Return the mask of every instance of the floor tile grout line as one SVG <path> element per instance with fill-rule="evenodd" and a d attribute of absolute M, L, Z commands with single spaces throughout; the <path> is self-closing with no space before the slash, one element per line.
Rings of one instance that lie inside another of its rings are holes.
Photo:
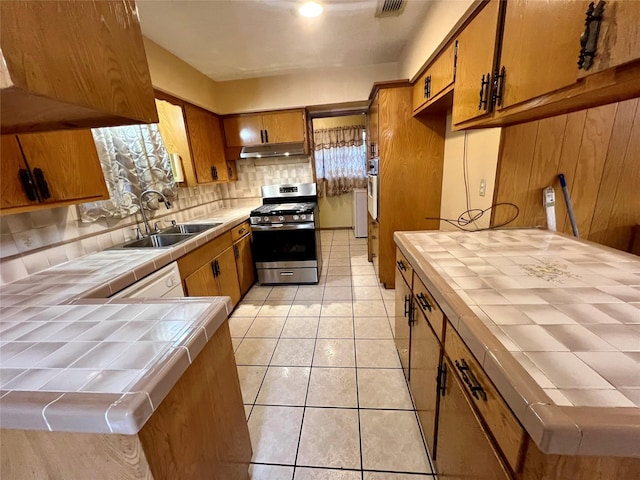
<path fill-rule="evenodd" d="M 402 475 L 435 477 L 438 475 L 434 473 L 425 473 L 397 470 L 367 469 L 366 470 L 362 470 L 362 472 L 382 473 Z M 340 471 L 353 472 L 361 472 L 361 469 L 349 468 L 343 468 L 327 467 L 311 465 L 297 465 L 297 467 L 315 470 L 328 470 L 340 472 Z M 262 462 L 249 462 L 254 465 L 278 466 L 295 468 L 296 466 L 290 464 Z"/>
<path fill-rule="evenodd" d="M 311 379 L 313 371 L 313 361 L 315 356 L 315 352 L 317 343 L 317 334 L 319 330 L 319 318 L 318 321 L 318 326 L 316 330 L 316 337 L 314 340 L 314 346 L 311 359 L 311 364 L 309 368 L 309 378 L 307 383 L 307 387 L 306 391 L 300 428 L 294 461 L 293 474 L 293 478 L 295 478 L 296 468 L 299 452 L 305 415 L 306 411 L 306 407 L 310 386 Z M 324 298 L 324 289 L 323 291 L 323 300 Z"/>

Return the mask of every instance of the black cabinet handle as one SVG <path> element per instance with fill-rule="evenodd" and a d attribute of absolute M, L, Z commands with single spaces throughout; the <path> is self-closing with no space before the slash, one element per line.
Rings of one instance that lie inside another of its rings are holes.
<path fill-rule="evenodd" d="M 504 85 L 506 74 L 506 70 L 503 65 L 499 73 L 495 73 L 493 81 L 494 89 L 493 87 L 492 102 L 492 106 L 502 106 Z"/>
<path fill-rule="evenodd" d="M 233 171 L 232 167 L 228 166 L 228 175 L 229 179 L 232 179 L 233 177 Z"/>
<path fill-rule="evenodd" d="M 486 393 L 470 369 L 470 368 L 466 361 L 463 358 L 460 362 L 456 359 L 454 363 L 460 372 L 464 382 L 466 383 L 470 390 L 473 397 L 479 400 L 480 396 L 484 401 L 487 401 L 487 397 Z"/>
<path fill-rule="evenodd" d="M 415 303 L 411 300 L 410 299 L 409 313 L 408 324 L 410 327 L 414 325 L 416 317 L 415 312 Z"/>
<path fill-rule="evenodd" d="M 264 131 L 265 133 L 265 143 L 269 143 L 268 130 L 265 129 Z"/>
<path fill-rule="evenodd" d="M 409 295 L 405 295 L 404 310 L 404 317 L 407 317 L 409 313 L 409 303 L 411 299 L 411 296 Z"/>
<path fill-rule="evenodd" d="M 431 75 L 429 75 L 426 80 L 427 80 L 426 85 L 426 98 L 430 98 L 431 96 L 431 83 L 432 79 Z"/>
<path fill-rule="evenodd" d="M 234 252 L 235 259 L 236 258 L 240 257 L 239 256 L 239 250 L 237 245 L 235 245 L 233 246 Z"/>
<path fill-rule="evenodd" d="M 260 131 L 261 139 L 261 143 L 264 143 L 264 134 L 262 128 Z"/>
<path fill-rule="evenodd" d="M 398 260 L 400 261 L 397 261 L 397 265 L 399 269 L 399 270 L 404 271 L 408 270 L 407 269 L 402 260 Z"/>
<path fill-rule="evenodd" d="M 483 74 L 481 82 L 481 86 L 479 94 L 480 96 L 479 105 L 478 109 L 487 111 L 488 105 L 489 88 L 490 80 L 490 72 L 485 75 Z"/>
<path fill-rule="evenodd" d="M 241 228 L 238 233 L 240 235 L 242 235 L 246 230 L 245 228 Z"/>
<path fill-rule="evenodd" d="M 438 367 L 437 371 L 436 386 L 436 393 L 444 397 L 446 393 L 446 381 L 447 371 L 446 364 L 442 364 L 444 365 Z"/>
<path fill-rule="evenodd" d="M 28 200 L 33 201 L 37 201 L 38 199 L 37 192 L 34 184 L 31 175 L 28 170 L 24 169 L 19 169 L 19 177 Z"/>
<path fill-rule="evenodd" d="M 211 173 L 213 181 L 218 179 L 218 175 L 217 168 L 214 166 L 211 167 Z"/>
<path fill-rule="evenodd" d="M 40 197 L 44 200 L 51 198 L 51 192 L 49 192 L 49 185 L 44 177 L 44 172 L 38 168 L 33 168 L 33 177 L 36 181 L 36 185 L 40 191 Z"/>
<path fill-rule="evenodd" d="M 597 53 L 597 43 L 599 35 L 600 25 L 603 18 L 603 12 L 606 1 L 600 0 L 596 6 L 593 1 L 589 5 L 585 15 L 585 29 L 580 38 L 580 50 L 578 62 L 577 62 L 579 69 L 588 70 L 593 66 L 593 60 Z"/>
<path fill-rule="evenodd" d="M 211 262 L 211 266 L 214 279 L 215 278 L 217 277 L 216 262 L 215 260 Z"/>
<path fill-rule="evenodd" d="M 425 295 L 422 292 L 417 295 L 417 299 L 420 306 L 423 311 L 427 310 L 430 312 L 432 311 L 432 307 Z"/>

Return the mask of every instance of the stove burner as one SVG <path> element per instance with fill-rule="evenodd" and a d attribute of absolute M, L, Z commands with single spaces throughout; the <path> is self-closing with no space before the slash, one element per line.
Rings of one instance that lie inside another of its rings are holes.
<path fill-rule="evenodd" d="M 251 213 L 252 216 L 263 216 L 284 215 L 288 215 L 312 213 L 316 205 L 316 204 L 309 202 L 303 203 L 294 203 L 272 204 L 264 205 L 255 209 Z"/>

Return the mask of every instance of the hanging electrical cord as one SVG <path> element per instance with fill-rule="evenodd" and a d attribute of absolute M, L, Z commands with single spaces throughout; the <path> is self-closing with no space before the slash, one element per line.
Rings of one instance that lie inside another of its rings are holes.
<path fill-rule="evenodd" d="M 439 217 L 425 217 L 426 220 L 437 220 L 446 222 L 460 230 L 469 232 L 490 230 L 503 227 L 514 221 L 519 216 L 520 210 L 516 204 L 509 202 L 502 202 L 496 203 L 485 209 L 472 209 L 470 205 L 470 197 L 468 175 L 468 161 L 467 154 L 468 136 L 466 130 L 464 134 L 463 153 L 463 173 L 465 190 L 466 204 L 467 210 L 461 213 L 457 219 L 450 219 Z M 485 213 L 499 206 L 506 206 L 515 208 L 515 214 L 509 219 L 503 223 L 484 228 L 480 228 L 476 223 Z M 476 227 L 472 229 L 464 228 L 472 224 Z"/>

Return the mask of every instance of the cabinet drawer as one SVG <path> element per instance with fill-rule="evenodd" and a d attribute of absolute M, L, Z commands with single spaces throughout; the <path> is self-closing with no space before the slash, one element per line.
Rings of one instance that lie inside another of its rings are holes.
<path fill-rule="evenodd" d="M 396 263 L 396 267 L 398 271 L 399 271 L 409 287 L 411 289 L 413 285 L 412 281 L 413 277 L 413 269 L 408 261 L 401 251 L 397 248 Z"/>
<path fill-rule="evenodd" d="M 231 230 L 231 237 L 233 242 L 234 242 L 250 232 L 250 225 L 248 221 L 238 225 Z"/>
<path fill-rule="evenodd" d="M 506 460 L 514 471 L 517 469 L 519 457 L 526 437 L 524 430 L 481 367 L 452 326 L 448 324 L 445 345 L 445 353 L 449 358 L 458 376 L 464 381 L 466 393 L 479 411 Z M 480 386 L 482 390 L 476 391 L 477 398 L 472 395 L 470 384 Z"/>
<path fill-rule="evenodd" d="M 210 262 L 221 253 L 232 245 L 231 236 L 230 232 L 226 232 L 204 245 L 194 250 L 188 254 L 178 259 L 178 265 L 182 279 L 184 279 L 206 264 Z"/>
<path fill-rule="evenodd" d="M 420 278 L 416 276 L 414 280 L 413 292 L 415 297 L 417 306 L 423 313 L 440 341 L 442 342 L 444 335 L 444 314 L 427 289 Z"/>

